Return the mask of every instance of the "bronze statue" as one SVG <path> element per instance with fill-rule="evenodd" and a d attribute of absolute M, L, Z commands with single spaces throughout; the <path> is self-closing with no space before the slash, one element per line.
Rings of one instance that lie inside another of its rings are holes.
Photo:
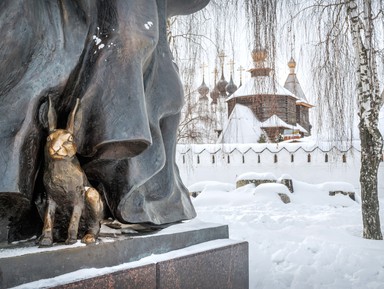
<path fill-rule="evenodd" d="M 98 190 L 105 203 L 106 214 L 124 223 L 147 223 L 158 225 L 194 218 L 195 212 L 185 187 L 181 182 L 175 160 L 176 132 L 183 100 L 183 92 L 176 66 L 173 62 L 166 38 L 166 18 L 174 15 L 192 13 L 204 7 L 210 0 L 116 0 L 112 1 L 94 0 L 60 0 L 55 1 L 35 0 L 1 0 L 0 6 L 0 150 L 0 240 L 11 241 L 28 237 L 41 230 L 46 201 L 43 180 L 44 148 L 49 131 L 47 116 L 49 97 L 57 113 L 57 126 L 63 128 L 77 98 L 81 99 L 81 109 L 75 116 L 73 137 L 77 146 L 77 158 L 91 185 Z"/>
<path fill-rule="evenodd" d="M 48 122 L 49 124 L 49 135 L 47 139 L 45 150 L 45 165 L 43 181 L 47 196 L 47 203 L 44 216 L 44 225 L 42 234 L 39 241 L 40 246 L 51 246 L 54 241 L 61 241 L 62 237 L 66 236 L 65 244 L 72 244 L 76 243 L 79 229 L 82 242 L 88 244 L 95 243 L 99 233 L 103 214 L 103 203 L 99 194 L 96 189 L 91 186 L 76 157 L 77 150 L 74 141 L 74 120 L 80 102 L 78 98 L 76 104 L 69 117 L 66 129 L 57 129 L 56 124 L 56 113 L 49 98 Z M 61 231 L 68 228 L 65 232 Z"/>

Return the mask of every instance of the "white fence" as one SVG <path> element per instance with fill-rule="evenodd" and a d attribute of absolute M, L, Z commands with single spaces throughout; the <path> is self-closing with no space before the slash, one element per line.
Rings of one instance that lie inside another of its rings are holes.
<path fill-rule="evenodd" d="M 282 143 L 278 144 L 243 144 L 231 145 L 227 144 L 201 145 L 177 145 L 176 161 L 180 170 L 180 175 L 187 186 L 200 181 L 217 181 L 235 183 L 236 177 L 244 172 L 271 172 L 277 177 L 286 174 L 297 180 L 315 184 L 328 181 L 343 181 L 351 183 L 359 193 L 360 189 L 359 179 L 360 163 L 360 149 L 358 144 L 342 147 L 337 147 L 326 144 L 319 145 L 312 143 Z M 382 162 L 379 171 L 379 190 L 384 196 L 384 162 Z"/>

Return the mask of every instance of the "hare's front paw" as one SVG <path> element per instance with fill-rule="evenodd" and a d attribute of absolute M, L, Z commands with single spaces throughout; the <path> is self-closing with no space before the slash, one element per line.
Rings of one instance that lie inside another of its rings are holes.
<path fill-rule="evenodd" d="M 77 239 L 75 238 L 69 237 L 65 242 L 66 245 L 71 245 L 76 243 L 77 241 Z"/>
<path fill-rule="evenodd" d="M 96 242 L 96 238 L 94 234 L 89 233 L 87 234 L 82 238 L 81 242 L 86 244 L 88 244 L 86 245 L 91 244 Z"/>
<path fill-rule="evenodd" d="M 48 247 L 52 246 L 53 242 L 52 238 L 48 236 L 42 236 L 40 239 L 39 243 L 39 247 Z"/>

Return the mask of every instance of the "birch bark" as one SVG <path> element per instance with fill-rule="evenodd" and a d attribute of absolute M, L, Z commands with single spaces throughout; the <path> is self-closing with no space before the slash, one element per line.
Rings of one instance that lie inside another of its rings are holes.
<path fill-rule="evenodd" d="M 360 18 L 357 4 L 355 0 L 349 0 L 347 6 L 347 11 L 350 25 L 353 44 L 357 62 L 357 100 L 359 119 L 359 130 L 361 142 L 361 165 L 360 176 L 362 207 L 363 231 L 363 237 L 369 239 L 383 240 L 380 224 L 378 192 L 378 170 L 382 155 L 383 142 L 381 134 L 378 128 L 378 117 L 382 102 L 382 96 L 379 92 L 378 78 L 376 66 L 376 62 L 372 36 L 374 27 L 372 23 L 371 0 L 364 0 L 363 18 Z"/>

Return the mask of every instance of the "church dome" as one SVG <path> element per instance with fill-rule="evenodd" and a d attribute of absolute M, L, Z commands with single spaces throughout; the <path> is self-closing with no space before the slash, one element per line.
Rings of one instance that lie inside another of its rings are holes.
<path fill-rule="evenodd" d="M 206 85 L 204 79 L 202 83 L 200 86 L 199 86 L 197 90 L 200 95 L 202 96 L 206 96 L 209 92 L 209 87 Z"/>
<path fill-rule="evenodd" d="M 223 73 L 221 77 L 221 78 L 217 84 L 216 86 L 218 90 L 220 93 L 220 95 L 226 95 L 226 87 L 228 84 L 228 83 L 225 79 Z"/>
<path fill-rule="evenodd" d="M 294 59 L 292 57 L 288 63 L 288 67 L 291 68 L 295 68 L 296 67 L 296 63 Z"/>
<path fill-rule="evenodd" d="M 266 49 L 254 49 L 252 52 L 252 58 L 255 64 L 258 63 L 263 63 L 266 59 L 268 55 Z"/>
<path fill-rule="evenodd" d="M 226 86 L 226 91 L 227 91 L 229 95 L 231 95 L 236 91 L 238 87 L 236 85 L 233 80 L 233 79 L 232 75 L 229 82 Z"/>
<path fill-rule="evenodd" d="M 296 62 L 295 61 L 292 56 L 288 63 L 288 67 L 290 68 L 290 72 L 291 74 L 295 73 Z"/>
<path fill-rule="evenodd" d="M 211 91 L 210 96 L 212 100 L 212 104 L 217 104 L 217 100 L 220 94 L 219 89 L 218 91 L 217 87 L 216 87 Z"/>

